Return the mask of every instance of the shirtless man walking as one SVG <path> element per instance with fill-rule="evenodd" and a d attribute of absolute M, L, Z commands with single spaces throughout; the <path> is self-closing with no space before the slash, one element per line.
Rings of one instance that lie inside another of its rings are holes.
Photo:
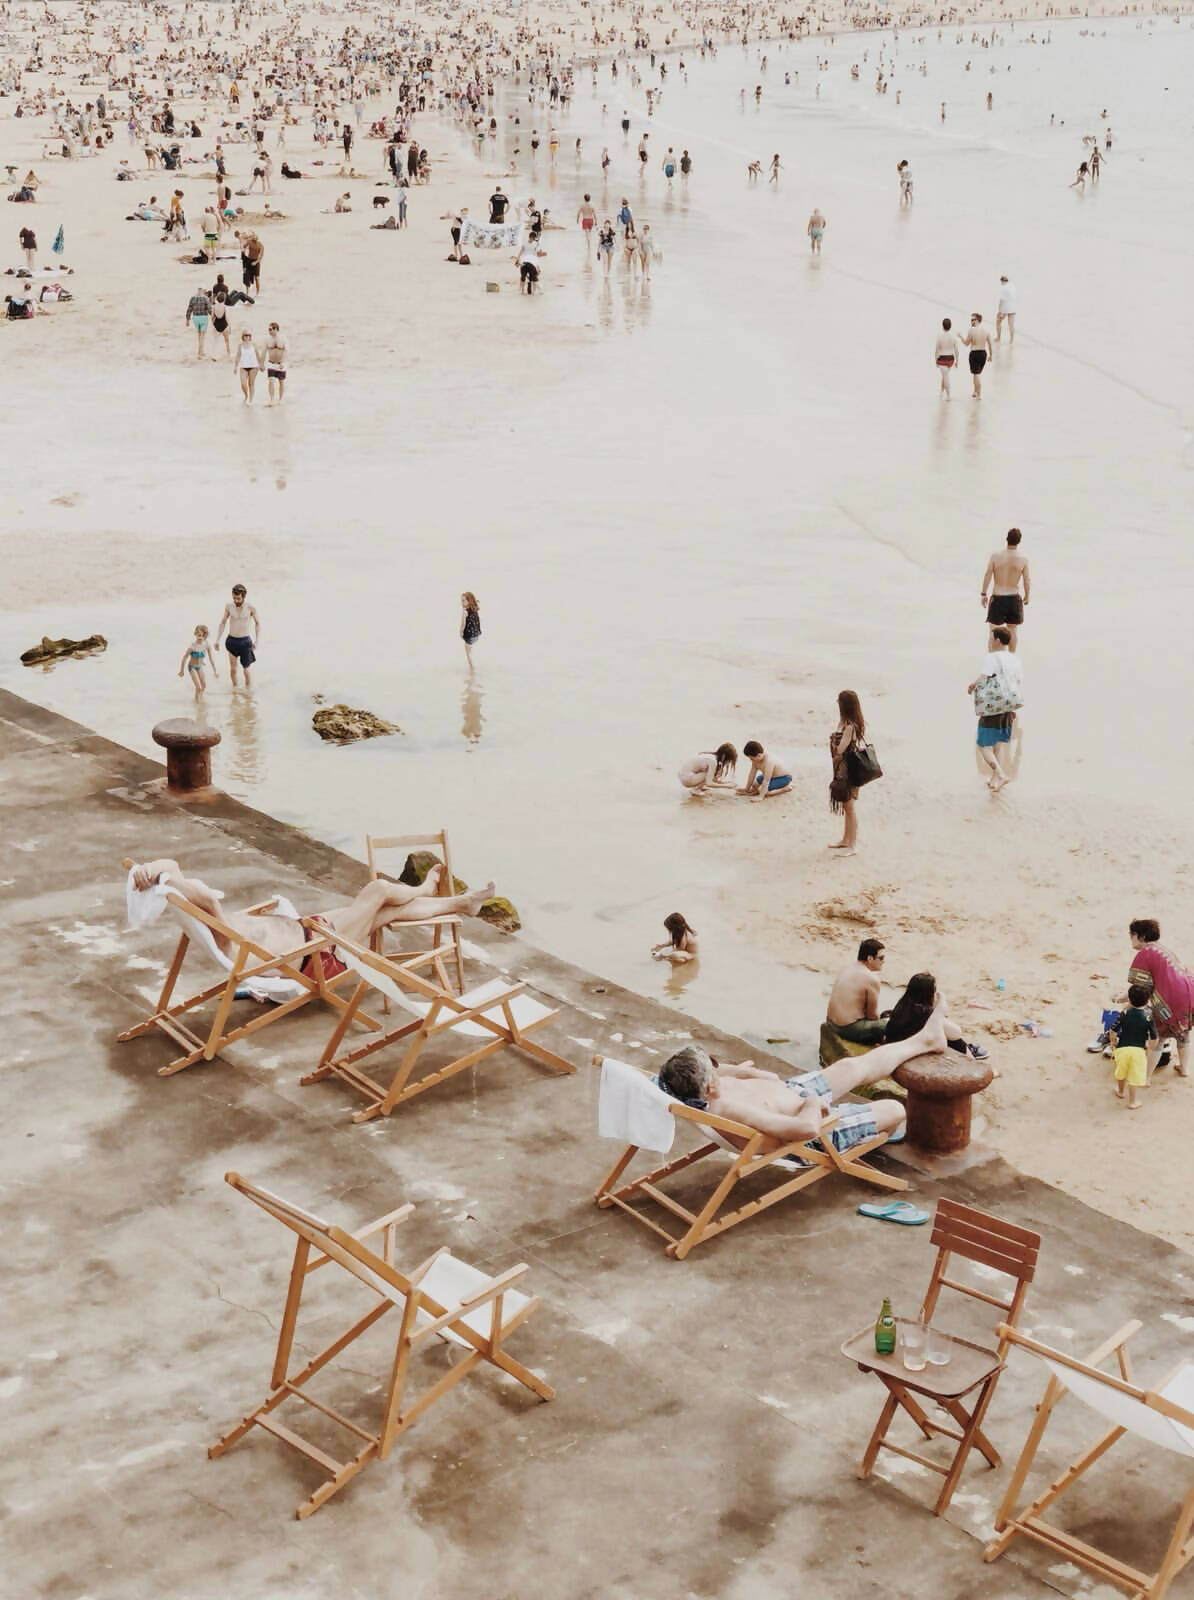
<path fill-rule="evenodd" d="M 587 192 L 577 212 L 577 222 L 585 236 L 587 253 L 591 251 L 592 238 L 597 222 L 597 213 L 591 202 L 591 197 Z"/>
<path fill-rule="evenodd" d="M 991 337 L 987 325 L 983 322 L 981 313 L 972 313 L 969 328 L 962 341 L 969 347 L 969 366 L 972 377 L 973 391 L 973 398 L 981 398 L 982 392 L 981 376 L 988 360 L 993 359 L 993 349 Z"/>
<path fill-rule="evenodd" d="M 238 664 L 243 668 L 245 687 L 250 688 L 250 669 L 255 662 L 255 644 L 259 642 L 260 622 L 254 606 L 247 604 L 247 591 L 243 585 L 237 583 L 232 590 L 232 600 L 225 606 L 214 647 L 218 649 L 227 628 L 228 634 L 225 648 L 229 658 L 230 681 L 234 688 L 238 683 L 237 672 Z"/>
<path fill-rule="evenodd" d="M 827 1007 L 826 1020 L 840 1038 L 854 1043 L 877 1044 L 884 1040 L 886 1023 L 879 1015 L 880 978 L 886 954 L 882 941 L 870 936 L 860 943 L 856 960 L 840 971 L 834 980 Z"/>
<path fill-rule="evenodd" d="M 1029 564 L 1026 557 L 1020 552 L 1021 530 L 1014 527 L 1007 532 L 1005 550 L 995 552 L 990 556 L 984 575 L 980 602 L 986 606 L 989 629 L 988 651 L 994 648 L 991 632 L 997 626 L 1006 628 L 1011 636 L 1009 649 L 1013 652 L 1017 650 L 1018 628 L 1024 620 L 1024 609 L 1030 598 Z"/>
<path fill-rule="evenodd" d="M 810 242 L 810 253 L 821 254 L 823 236 L 828 221 L 816 206 L 808 219 L 807 232 Z"/>

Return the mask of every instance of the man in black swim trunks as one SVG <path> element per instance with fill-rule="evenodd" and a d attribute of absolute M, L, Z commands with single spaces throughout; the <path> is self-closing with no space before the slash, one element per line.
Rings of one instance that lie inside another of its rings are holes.
<path fill-rule="evenodd" d="M 1021 530 L 1014 527 L 1007 532 L 1006 549 L 992 554 L 984 574 L 981 601 L 987 608 L 987 620 L 991 631 L 997 626 L 1005 627 L 1011 636 L 1009 649 L 1013 652 L 1017 649 L 1018 626 L 1024 621 L 1024 606 L 1028 603 L 1030 592 L 1029 568 L 1027 558 L 1020 552 Z M 993 647 L 989 637 L 988 650 Z"/>
<path fill-rule="evenodd" d="M 260 624 L 256 609 L 247 603 L 247 592 L 243 583 L 233 586 L 231 602 L 225 606 L 214 648 L 218 648 L 227 628 L 228 634 L 225 648 L 229 658 L 230 679 L 233 687 L 237 686 L 238 665 L 243 668 L 245 687 L 250 688 L 250 669 L 255 661 L 255 644 L 259 642 Z"/>
<path fill-rule="evenodd" d="M 980 312 L 971 314 L 970 327 L 962 342 L 969 346 L 969 366 L 972 376 L 973 398 L 981 398 L 982 392 L 981 376 L 988 361 L 993 359 L 993 348 L 989 331 Z"/>

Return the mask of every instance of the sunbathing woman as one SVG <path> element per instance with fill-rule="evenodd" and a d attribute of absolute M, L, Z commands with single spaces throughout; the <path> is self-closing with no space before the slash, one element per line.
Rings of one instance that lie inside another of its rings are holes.
<path fill-rule="evenodd" d="M 316 923 L 354 943 L 365 946 L 374 932 L 389 926 L 448 915 L 476 915 L 484 901 L 493 896 L 495 885 L 491 882 L 482 889 L 461 895 L 441 896 L 435 892 L 443 868 L 436 865 L 418 887 L 377 879 L 366 884 L 352 901 L 303 920 Z M 304 942 L 308 933 L 287 916 L 222 911 L 220 901 L 222 897 L 198 879 L 185 876 L 176 861 L 164 859 L 133 867 L 135 888 L 143 891 L 160 881 L 168 881 L 187 900 L 275 954 L 283 956 Z M 218 947 L 232 960 L 238 954 L 235 946 L 216 930 L 212 930 Z"/>

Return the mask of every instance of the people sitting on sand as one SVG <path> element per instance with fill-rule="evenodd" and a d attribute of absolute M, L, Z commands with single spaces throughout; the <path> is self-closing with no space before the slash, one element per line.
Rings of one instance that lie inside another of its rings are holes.
<path fill-rule="evenodd" d="M 659 1072 L 659 1086 L 676 1098 L 769 1135 L 771 1150 L 789 1142 L 817 1137 L 827 1117 L 840 1118 L 828 1137 L 840 1153 L 881 1134 L 898 1135 L 904 1130 L 905 1110 L 900 1100 L 884 1098 L 845 1108 L 837 1106 L 845 1097 L 892 1075 L 898 1067 L 920 1055 L 943 1053 L 946 1042 L 940 1014 L 935 1012 L 921 1031 L 906 1040 L 881 1045 L 864 1055 L 840 1060 L 828 1068 L 787 1078 L 749 1065 L 722 1063 L 698 1046 L 688 1046 L 672 1055 Z"/>
<path fill-rule="evenodd" d="M 333 210 L 335 214 L 343 213 L 347 213 L 352 211 L 350 192 L 346 192 L 337 197 Z"/>
<path fill-rule="evenodd" d="M 664 919 L 664 926 L 669 936 L 667 940 L 652 947 L 651 954 L 653 959 L 669 961 L 674 964 L 686 964 L 695 960 L 699 952 L 696 930 L 691 927 L 681 913 L 673 912 Z"/>
<path fill-rule="evenodd" d="M 698 753 L 684 764 L 679 771 L 678 777 L 682 786 L 694 794 L 705 794 L 712 788 L 733 788 L 738 758 L 738 752 L 733 744 L 726 742 L 719 745 L 715 751 Z"/>
<path fill-rule="evenodd" d="M 984 1046 L 965 1040 L 958 1025 L 945 1014 L 946 1004 L 944 996 L 939 993 L 934 976 L 930 973 L 917 973 L 909 979 L 903 994 L 898 998 L 887 1017 L 885 1025 L 887 1042 L 900 1041 L 920 1032 L 935 1009 L 940 1009 L 948 1048 L 977 1061 L 988 1060 L 989 1052 Z"/>
<path fill-rule="evenodd" d="M 301 171 L 290 166 L 287 161 L 283 160 L 280 170 L 282 178 L 291 179 L 303 179 L 305 175 Z"/>
<path fill-rule="evenodd" d="M 222 895 L 197 878 L 188 877 L 175 860 L 161 859 L 133 867 L 134 888 L 143 892 L 158 883 L 170 883 L 186 900 L 254 941 L 274 955 L 284 955 L 304 942 L 306 925 L 340 935 L 354 943 L 366 946 L 373 934 L 389 926 L 448 915 L 477 915 L 482 904 L 495 893 L 493 881 L 480 890 L 445 897 L 436 893 L 442 866 L 433 866 L 419 887 L 385 880 L 370 880 L 350 902 L 304 918 L 299 925 L 289 916 L 224 911 L 220 904 Z M 215 940 L 224 955 L 235 959 L 236 947 L 218 930 L 212 929 Z"/>
<path fill-rule="evenodd" d="M 370 225 L 372 231 L 394 231 L 398 229 L 399 225 L 397 217 L 391 214 L 384 222 Z"/>
<path fill-rule="evenodd" d="M 860 942 L 856 959 L 838 973 L 832 986 L 827 1006 L 826 1021 L 839 1038 L 855 1044 L 874 1045 L 882 1043 L 886 1035 L 886 1024 L 879 1013 L 880 976 L 886 958 L 885 945 L 877 937 L 869 937 Z"/>
<path fill-rule="evenodd" d="M 743 747 L 743 753 L 752 764 L 745 784 L 735 792 L 739 795 L 747 795 L 758 800 L 769 798 L 790 788 L 792 783 L 791 774 L 775 757 L 767 753 L 758 741 L 750 740 Z"/>

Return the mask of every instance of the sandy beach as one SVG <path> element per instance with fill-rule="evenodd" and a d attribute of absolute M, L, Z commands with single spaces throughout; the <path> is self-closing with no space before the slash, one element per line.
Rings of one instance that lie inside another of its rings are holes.
<path fill-rule="evenodd" d="M 531 942 L 736 1033 L 789 1041 L 807 1066 L 831 976 L 866 932 L 888 941 L 890 981 L 928 968 L 1002 1074 L 982 1102 L 980 1132 L 1021 1169 L 1190 1250 L 1183 1181 L 1194 1086 L 1161 1073 L 1139 1118 L 1120 1115 L 1106 1062 L 1083 1049 L 1129 968 L 1128 920 L 1158 916 L 1167 945 L 1194 960 L 1185 792 L 1193 772 L 1184 716 L 1192 681 L 1180 623 L 1194 573 L 1184 527 L 1193 398 L 1181 332 L 1190 262 L 1180 91 L 1194 66 L 1191 24 L 1182 14 L 1005 21 L 849 34 L 671 51 L 663 99 L 648 119 L 643 85 L 580 68 L 554 166 L 526 135 L 551 123 L 513 73 L 498 83 L 492 142 L 432 108 L 415 119 L 433 181 L 411 190 L 407 231 L 371 232 L 385 143 L 359 136 L 349 181 L 318 159 L 304 109 L 283 153 L 316 176 L 272 187 L 281 222 L 246 197 L 267 248 L 259 304 L 236 308 L 233 330 L 281 321 L 292 361 L 284 406 L 243 408 L 227 361 L 195 361 L 186 301 L 214 275 L 126 214 L 141 194 L 170 192 L 173 173 L 114 182 L 126 135 L 93 160 L 41 160 L 49 119 L 18 119 L 0 98 L 0 158 L 41 177 L 36 206 L 8 208 L 9 248 L 32 212 L 44 254 L 61 223 L 75 301 L 0 334 L 9 416 L 0 631 L 0 682 L 147 754 L 154 721 L 191 712 L 190 689 L 173 675 L 196 622 L 215 627 L 232 581 L 246 581 L 264 628 L 252 697 L 209 690 L 204 713 L 222 732 L 215 777 L 231 793 L 359 856 L 365 832 L 448 827 L 459 871 L 510 896 Z M 979 587 L 986 559 L 1013 523 L 1023 529 L 1034 589 L 1020 652 L 1027 689 L 1020 779 L 994 798 L 976 775 L 968 685 L 985 650 Z M 541 296 L 521 297 L 508 250 L 449 265 L 448 210 L 482 217 L 493 184 L 550 208 Z M 862 796 L 860 853 L 835 859 L 826 743 L 843 686 L 858 690 L 887 776 Z M 998 348 L 979 404 L 959 372 L 949 404 L 937 396 L 932 344 L 941 316 L 993 311 L 1001 272 L 1019 289 L 1017 342 Z M 684 797 L 674 771 L 694 751 L 757 737 L 789 762 L 795 792 L 768 805 Z M 663 251 L 648 283 L 618 265 L 606 281 L 573 221 L 585 191 L 605 217 L 627 196 Z M 365 706 L 401 725 L 395 738 L 334 750 L 310 730 L 317 696 Z M 17 656 L 42 636 L 107 636 L 103 657 L 27 671 Z M 700 966 L 667 972 L 646 957 L 677 908 L 701 933 Z M 480 596 L 484 633 L 469 677 L 456 627 L 462 588 Z M 1115 138 L 1100 185 L 1070 191 L 1086 133 Z M 692 178 L 669 186 L 660 167 L 667 145 L 692 151 Z M 823 256 L 810 258 L 804 227 L 814 205 L 829 218 Z M 747 183 L 746 162 L 783 155 L 780 184 Z M 190 212 L 211 187 L 198 163 L 180 178 Z M 897 160 L 916 170 L 916 204 L 899 207 Z M 248 149 L 228 146 L 233 187 L 247 179 Z M 647 129 L 652 157 L 640 174 L 634 146 Z M 346 188 L 354 211 L 325 214 Z"/>

